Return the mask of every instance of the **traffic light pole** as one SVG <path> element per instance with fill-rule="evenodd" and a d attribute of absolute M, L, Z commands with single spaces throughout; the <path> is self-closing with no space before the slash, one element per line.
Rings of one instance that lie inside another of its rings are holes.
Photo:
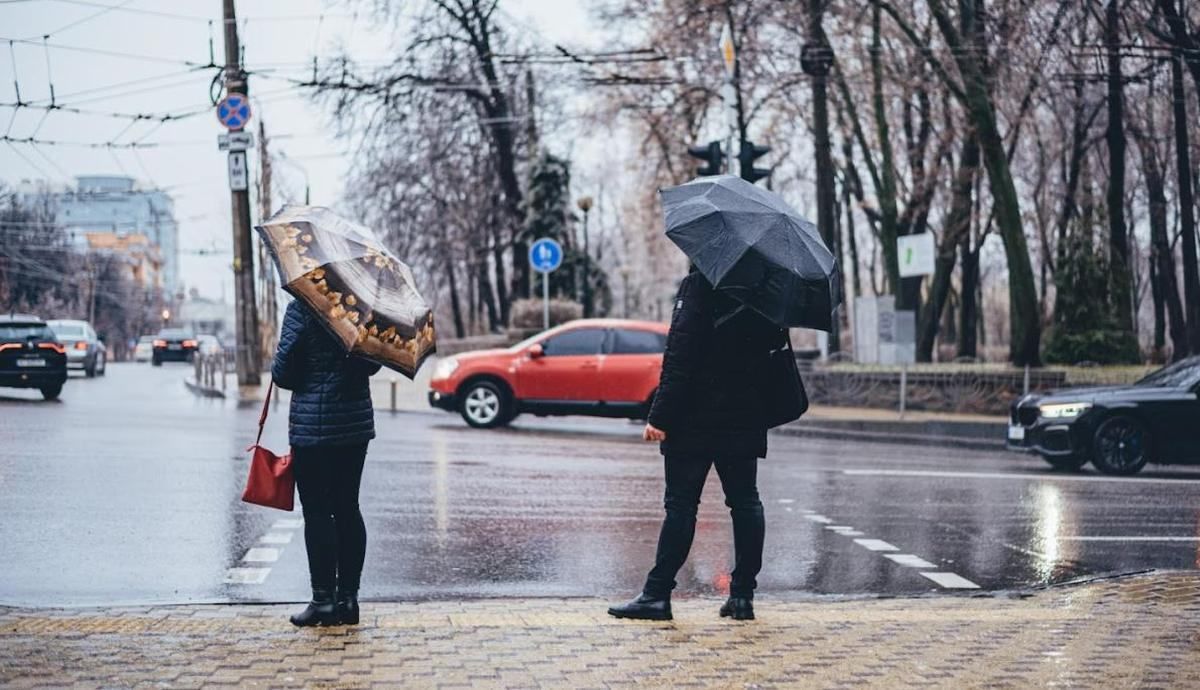
<path fill-rule="evenodd" d="M 262 368 L 259 341 L 259 328 L 255 295 L 255 284 L 249 191 L 231 189 L 232 230 L 233 234 L 237 352 L 236 358 L 238 386 L 260 386 Z M 248 89 L 240 62 L 240 49 L 234 4 L 234 0 L 222 0 L 224 24 L 225 64 L 225 89 L 227 94 L 233 93 L 248 94 Z M 230 151 L 230 157 L 246 154 Z"/>

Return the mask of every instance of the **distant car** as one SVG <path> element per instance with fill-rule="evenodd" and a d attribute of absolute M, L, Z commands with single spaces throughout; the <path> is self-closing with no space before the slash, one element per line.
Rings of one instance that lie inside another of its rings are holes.
<path fill-rule="evenodd" d="M 1026 395 L 1011 405 L 1008 444 L 1009 449 L 1038 454 L 1056 469 L 1078 470 L 1090 460 L 1097 469 L 1107 474 L 1130 475 L 1137 473 L 1149 462 L 1168 464 L 1200 464 L 1200 355 L 1174 363 L 1154 372 L 1131 385 L 1124 386 L 1080 388 Z"/>
<path fill-rule="evenodd" d="M 156 336 L 152 344 L 152 365 L 159 366 L 165 361 L 191 361 L 199 346 L 198 340 L 189 330 L 178 329 L 164 329 Z"/>
<path fill-rule="evenodd" d="M 139 338 L 134 350 L 134 362 L 146 362 L 151 360 L 153 355 L 153 344 L 156 337 L 151 335 L 146 335 Z"/>
<path fill-rule="evenodd" d="M 508 424 L 522 412 L 540 415 L 583 415 L 639 419 L 645 418 L 659 380 L 668 325 L 651 322 L 603 319 L 589 319 L 570 322 L 540 334 L 507 349 L 467 353 L 442 359 L 435 367 L 428 400 L 433 407 L 459 412 L 468 424 L 482 429 Z"/>
<path fill-rule="evenodd" d="M 67 349 L 68 369 L 82 369 L 88 378 L 106 374 L 107 349 L 90 323 L 79 320 L 49 320 L 48 324 L 58 339 Z"/>
<path fill-rule="evenodd" d="M 39 389 L 46 400 L 58 399 L 67 378 L 67 358 L 66 351 L 46 322 L 33 315 L 9 315 L 0 317 L 0 386 L 7 387 Z"/>

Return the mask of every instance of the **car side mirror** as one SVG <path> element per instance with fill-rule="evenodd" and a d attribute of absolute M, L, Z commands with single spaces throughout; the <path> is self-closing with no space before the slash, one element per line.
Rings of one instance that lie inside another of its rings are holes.
<path fill-rule="evenodd" d="M 545 356 L 545 351 L 543 346 L 539 343 L 533 345 L 529 348 L 528 353 L 530 359 L 537 359 Z"/>

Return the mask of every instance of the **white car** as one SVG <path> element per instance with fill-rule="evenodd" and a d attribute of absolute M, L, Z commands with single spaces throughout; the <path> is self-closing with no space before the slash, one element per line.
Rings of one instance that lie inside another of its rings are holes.
<path fill-rule="evenodd" d="M 89 322 L 78 320 L 51 320 L 46 322 L 66 349 L 68 369 L 82 369 L 89 378 L 106 373 L 107 349 Z"/>
<path fill-rule="evenodd" d="M 134 354 L 134 360 L 137 362 L 147 362 L 151 360 L 153 355 L 153 344 L 156 336 L 151 335 L 145 335 L 140 337 L 135 347 Z"/>

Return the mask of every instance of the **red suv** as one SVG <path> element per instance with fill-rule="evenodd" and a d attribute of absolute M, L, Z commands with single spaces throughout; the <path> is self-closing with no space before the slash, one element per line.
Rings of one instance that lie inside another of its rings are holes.
<path fill-rule="evenodd" d="M 589 319 L 570 322 L 531 338 L 508 349 L 471 352 L 443 359 L 436 365 L 428 398 L 432 406 L 449 411 L 458 411 L 472 427 L 490 428 L 508 424 L 522 411 L 539 415 L 584 415 L 638 419 L 645 418 L 659 380 L 668 327 L 661 323 L 608 319 Z"/>

